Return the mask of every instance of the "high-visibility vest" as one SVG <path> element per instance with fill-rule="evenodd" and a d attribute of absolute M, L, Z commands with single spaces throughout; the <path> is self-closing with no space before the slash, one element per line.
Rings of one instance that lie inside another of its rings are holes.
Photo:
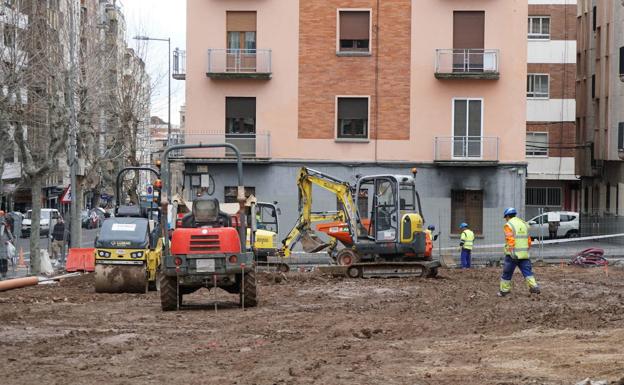
<path fill-rule="evenodd" d="M 433 236 L 431 230 L 427 229 L 428 230 L 425 230 L 426 239 L 425 237 L 426 243 L 425 252 L 424 256 L 429 257 L 432 255 L 433 243 Z"/>
<path fill-rule="evenodd" d="M 469 229 L 465 229 L 461 234 L 460 240 L 464 242 L 462 247 L 465 249 L 472 250 L 475 237 L 473 231 Z"/>
<path fill-rule="evenodd" d="M 515 241 L 515 245 L 512 251 L 506 241 L 505 248 L 505 254 L 510 255 L 515 258 L 520 259 L 529 259 L 529 240 L 528 227 L 526 223 L 521 219 L 517 217 L 513 217 L 506 223 L 511 229 L 513 233 L 513 237 Z"/>

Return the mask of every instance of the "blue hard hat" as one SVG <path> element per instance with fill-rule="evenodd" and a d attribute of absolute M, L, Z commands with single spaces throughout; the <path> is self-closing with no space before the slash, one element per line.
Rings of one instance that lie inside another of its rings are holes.
<path fill-rule="evenodd" d="M 435 230 L 435 226 L 433 225 L 429 225 L 428 228 L 429 230 L 434 231 Z"/>
<path fill-rule="evenodd" d="M 468 228 L 468 224 L 464 222 L 462 222 L 459 226 L 460 229 Z"/>
<path fill-rule="evenodd" d="M 511 207 L 505 209 L 504 213 L 504 217 L 506 217 L 510 215 L 517 215 L 517 210 L 515 208 Z"/>

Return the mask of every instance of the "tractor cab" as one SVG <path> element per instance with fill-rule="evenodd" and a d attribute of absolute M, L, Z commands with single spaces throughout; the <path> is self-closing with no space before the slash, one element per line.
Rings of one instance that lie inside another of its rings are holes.
<path fill-rule="evenodd" d="M 232 221 L 230 216 L 226 213 L 220 210 L 219 199 L 211 198 L 207 195 L 202 195 L 196 199 L 193 203 L 191 212 L 187 214 L 182 218 L 180 227 L 185 228 L 198 228 L 202 227 L 209 228 L 232 227 Z"/>

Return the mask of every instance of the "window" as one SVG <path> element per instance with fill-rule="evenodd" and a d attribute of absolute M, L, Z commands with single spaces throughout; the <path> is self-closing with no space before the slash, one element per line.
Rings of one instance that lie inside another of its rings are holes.
<path fill-rule="evenodd" d="M 453 158 L 480 158 L 482 151 L 482 100 L 478 99 L 453 99 Z"/>
<path fill-rule="evenodd" d="M 591 77 L 591 96 L 592 98 L 596 98 L 596 77 L 594 73 Z"/>
<path fill-rule="evenodd" d="M 546 16 L 529 16 L 528 21 L 528 39 L 534 39 L 539 40 L 550 39 L 550 17 Z"/>
<path fill-rule="evenodd" d="M 618 151 L 624 151 L 624 122 L 619 122 L 618 125 Z"/>
<path fill-rule="evenodd" d="M 238 192 L 237 186 L 225 186 L 224 191 L 224 203 L 237 203 L 237 190 Z M 249 198 L 250 194 L 255 196 L 255 187 L 245 187 L 245 198 Z"/>
<path fill-rule="evenodd" d="M 370 22 L 371 14 L 370 10 L 339 10 L 338 15 L 339 21 L 338 52 L 357 52 L 370 53 Z"/>
<path fill-rule="evenodd" d="M 526 137 L 526 156 L 530 156 L 541 157 L 548 156 L 548 132 L 527 132 Z"/>
<path fill-rule="evenodd" d="M 369 97 L 337 97 L 337 139 L 368 139 L 368 125 Z"/>
<path fill-rule="evenodd" d="M 549 74 L 527 74 L 527 98 L 549 98 Z"/>
<path fill-rule="evenodd" d="M 561 206 L 561 194 L 562 196 L 561 188 L 557 187 L 526 187 L 526 206 L 537 206 L 541 207 L 552 206 Z"/>
<path fill-rule="evenodd" d="M 252 97 L 226 97 L 226 125 L 225 130 L 226 134 L 255 134 L 256 130 L 255 124 L 256 122 L 256 99 Z"/>
<path fill-rule="evenodd" d="M 624 75 L 624 46 L 619 48 L 619 73 L 620 77 L 623 77 Z"/>
<path fill-rule="evenodd" d="M 483 230 L 483 191 L 479 190 L 451 190 L 451 234 L 459 234 L 458 224 L 464 222 L 468 223 L 471 229 L 477 234 L 482 234 Z"/>
<path fill-rule="evenodd" d="M 596 31 L 597 23 L 597 7 L 595 6 L 593 6 L 592 13 L 592 30 L 595 31 Z"/>
<path fill-rule="evenodd" d="M 256 12 L 228 11 L 226 15 L 227 45 L 226 70 L 233 72 L 254 72 L 256 69 Z"/>

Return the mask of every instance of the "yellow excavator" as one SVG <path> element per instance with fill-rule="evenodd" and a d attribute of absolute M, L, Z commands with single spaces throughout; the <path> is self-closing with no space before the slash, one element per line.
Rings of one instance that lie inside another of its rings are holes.
<path fill-rule="evenodd" d="M 312 208 L 312 193 L 314 184 L 334 194 L 340 203 L 345 220 L 322 227 L 319 229 L 345 246 L 335 254 L 334 259 L 339 265 L 345 266 L 345 273 L 350 277 L 396 277 L 417 275 L 435 277 L 440 263 L 425 257 L 425 232 L 423 228 L 424 221 L 419 197 L 415 183 L 417 169 L 412 169 L 412 175 L 399 175 L 387 174 L 367 176 L 358 176 L 354 187 L 347 182 L 313 169 L 302 167 L 299 172 L 298 179 L 300 217 L 296 228 L 299 234 L 304 251 L 311 252 L 317 251 L 326 247 L 311 227 L 313 221 Z"/>

